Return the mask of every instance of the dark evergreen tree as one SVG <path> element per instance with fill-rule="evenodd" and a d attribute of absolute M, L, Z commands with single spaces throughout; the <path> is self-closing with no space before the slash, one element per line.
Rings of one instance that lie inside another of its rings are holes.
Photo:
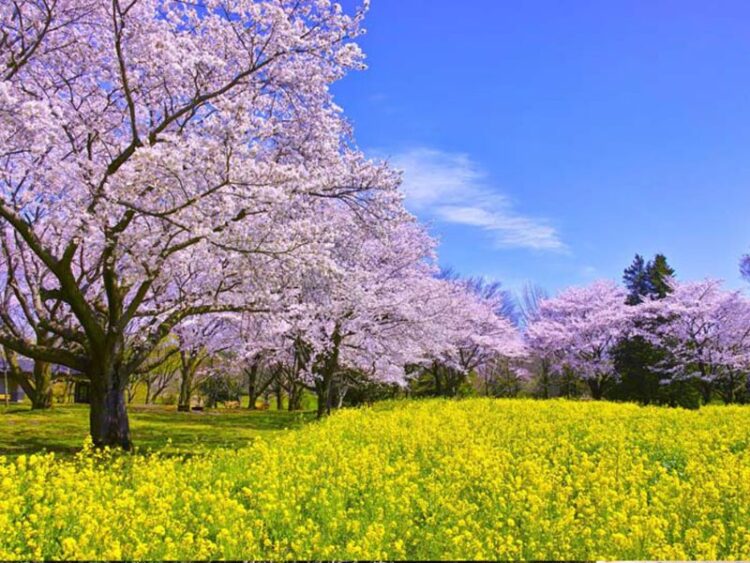
<path fill-rule="evenodd" d="M 636 401 L 644 404 L 655 403 L 679 404 L 679 400 L 674 397 L 674 390 L 666 388 L 661 382 L 662 377 L 657 368 L 666 358 L 666 351 L 651 344 L 640 335 L 621 340 L 614 352 L 615 367 L 620 377 L 619 383 L 613 387 L 609 395 L 613 399 Z M 631 305 L 637 305 L 647 298 L 663 298 L 671 291 L 669 281 L 674 273 L 663 254 L 658 254 L 647 264 L 641 255 L 636 254 L 632 264 L 624 270 L 623 281 L 629 292 L 627 303 Z"/>
<path fill-rule="evenodd" d="M 647 266 L 647 270 L 649 290 L 649 295 L 660 299 L 666 297 L 667 294 L 671 292 L 669 281 L 674 275 L 674 269 L 670 267 L 665 256 L 657 253 L 653 260 Z"/>
<path fill-rule="evenodd" d="M 635 305 L 641 303 L 643 297 L 650 294 L 651 287 L 650 280 L 650 272 L 642 256 L 638 254 L 636 254 L 632 264 L 624 270 L 623 278 L 624 284 L 629 292 L 627 303 L 631 305 Z"/>

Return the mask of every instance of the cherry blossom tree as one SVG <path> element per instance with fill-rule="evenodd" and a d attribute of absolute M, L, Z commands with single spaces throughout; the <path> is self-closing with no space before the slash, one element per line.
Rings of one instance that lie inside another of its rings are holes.
<path fill-rule="evenodd" d="M 508 361 L 523 358 L 526 352 L 520 333 L 508 317 L 510 313 L 507 297 L 496 284 L 487 284 L 479 280 L 444 276 L 436 281 L 430 305 L 427 309 L 433 318 L 431 331 L 442 336 L 431 347 L 430 361 L 424 364 L 425 373 L 431 377 L 433 384 L 432 392 L 438 395 L 455 396 L 470 373 L 484 368 L 489 371 L 501 364 L 508 368 Z"/>
<path fill-rule="evenodd" d="M 231 316 L 231 329 L 235 334 L 235 341 L 232 347 L 238 369 L 243 373 L 248 394 L 248 409 L 255 409 L 258 398 L 274 383 L 280 383 L 282 369 L 293 369 L 293 354 L 290 349 L 292 344 L 285 339 L 285 331 L 288 327 L 281 316 L 272 314 L 246 314 L 242 313 Z M 291 392 L 289 404 L 290 410 L 294 410 L 294 393 Z"/>
<path fill-rule="evenodd" d="M 613 363 L 612 352 L 618 341 L 630 330 L 635 308 L 626 305 L 626 292 L 610 280 L 602 280 L 585 287 L 574 287 L 566 289 L 555 297 L 542 300 L 535 315 L 531 318 L 526 329 L 526 336 L 529 347 L 543 356 L 551 359 L 554 367 L 559 371 L 569 368 L 586 382 L 594 399 L 601 399 L 608 384 L 617 378 Z"/>
<path fill-rule="evenodd" d="M 718 387 L 726 402 L 733 402 L 739 392 L 745 389 L 747 373 L 750 369 L 750 301 L 741 292 L 724 290 L 721 281 L 709 279 L 697 282 L 681 283 L 672 282 L 672 292 L 663 299 L 644 304 L 642 315 L 661 320 L 648 335 L 655 343 L 669 350 L 669 356 L 661 368 L 667 380 L 694 380 L 698 382 L 705 403 L 709 402 L 713 392 Z"/>
<path fill-rule="evenodd" d="M 131 447 L 124 393 L 128 381 L 164 338 L 187 318 L 218 312 L 267 309 L 279 296 L 274 282 L 282 268 L 325 262 L 330 242 L 326 221 L 319 220 L 336 200 L 355 212 L 400 205 L 396 175 L 382 165 L 369 162 L 352 146 L 349 128 L 329 92 L 329 85 L 351 69 L 362 68 L 362 55 L 355 43 L 364 9 L 350 16 L 327 0 L 304 0 L 289 3 L 270 0 L 202 0 L 192 3 L 164 0 L 98 2 L 91 0 L 22 0 L 0 3 L 0 236 L 22 247 L 34 270 L 40 270 L 38 293 L 43 304 L 35 322 L 54 338 L 41 341 L 5 325 L 0 328 L 0 345 L 37 361 L 56 363 L 81 372 L 91 380 L 90 427 L 95 444 Z M 12 308 L 28 309 L 36 294 L 31 290 L 12 294 Z M 49 314 L 50 303 L 60 303 L 59 315 Z"/>
<path fill-rule="evenodd" d="M 228 320 L 220 315 L 203 315 L 190 318 L 176 327 L 173 332 L 176 337 L 179 360 L 179 382 L 178 411 L 186 412 L 190 411 L 194 391 L 207 375 L 206 363 L 222 352 L 230 348 L 234 335 Z"/>
<path fill-rule="evenodd" d="M 550 398 L 554 392 L 555 383 L 555 374 L 552 369 L 552 359 L 547 351 L 531 347 L 527 347 L 526 363 L 523 367 L 526 373 L 526 379 L 530 381 L 535 395 L 545 399 Z M 528 283 L 522 288 L 520 296 L 517 300 L 517 308 L 519 313 L 520 323 L 523 327 L 527 326 L 537 318 L 540 303 L 549 297 L 547 291 L 539 285 Z"/>
<path fill-rule="evenodd" d="M 425 342 L 439 338 L 437 334 L 430 334 L 423 307 L 424 300 L 429 298 L 433 267 L 430 262 L 434 243 L 409 215 L 402 213 L 377 224 L 375 228 L 349 214 L 337 213 L 329 217 L 339 235 L 333 246 L 334 269 L 314 267 L 298 271 L 297 302 L 287 310 L 284 319 L 287 324 L 286 339 L 293 351 L 294 360 L 304 383 L 318 395 L 319 416 L 330 410 L 334 402 L 335 387 L 346 370 L 355 370 L 381 382 L 403 382 L 405 377 L 404 367 L 416 358 L 423 358 Z"/>
<path fill-rule="evenodd" d="M 41 290 L 50 279 L 49 273 L 35 261 L 28 249 L 19 243 L 18 237 L 4 236 L 9 234 L 0 232 L 0 270 L 0 328 L 18 338 L 23 338 L 41 346 L 58 345 L 62 339 L 46 326 L 45 321 L 49 318 L 59 322 L 64 314 L 64 305 L 59 299 L 44 299 Z M 33 409 L 43 409 L 52 407 L 52 367 L 49 362 L 39 359 L 33 362 L 30 370 L 21 368 L 17 352 L 9 347 L 4 347 L 4 353 L 15 380 L 19 383 L 30 400 Z"/>
<path fill-rule="evenodd" d="M 154 351 L 146 364 L 142 365 L 136 373 L 136 382 L 145 385 L 145 395 L 144 400 L 145 404 L 154 403 L 177 379 L 181 369 L 181 360 L 178 347 L 167 340 Z"/>

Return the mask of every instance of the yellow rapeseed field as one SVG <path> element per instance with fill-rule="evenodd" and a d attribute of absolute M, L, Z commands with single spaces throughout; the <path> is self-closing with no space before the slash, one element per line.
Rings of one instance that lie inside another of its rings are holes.
<path fill-rule="evenodd" d="M 217 450 L 188 458 L 97 453 L 88 449 L 74 459 L 58 460 L 51 453 L 0 461 L 0 559 L 459 559 L 750 559 L 750 407 L 706 407 L 697 412 L 590 402 L 473 399 L 395 403 L 384 408 L 342 411 L 324 421 L 239 451 Z"/>

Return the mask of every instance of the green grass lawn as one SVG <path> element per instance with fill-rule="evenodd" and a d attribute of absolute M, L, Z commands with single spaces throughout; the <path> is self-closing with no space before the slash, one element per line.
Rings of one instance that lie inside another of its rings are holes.
<path fill-rule="evenodd" d="M 296 428 L 314 419 L 314 412 L 252 411 L 245 409 L 218 409 L 199 412 L 179 413 L 174 406 L 131 406 L 129 410 L 132 436 L 136 447 L 140 450 L 156 450 L 169 454 L 191 454 L 202 450 L 223 447 L 235 448 L 244 446 L 258 436 L 271 436 L 286 429 Z M 35 453 L 46 450 L 64 454 L 71 454 L 80 450 L 88 433 L 88 405 L 56 405 L 48 411 L 32 411 L 26 406 L 0 407 L 0 455 L 15 455 Z"/>

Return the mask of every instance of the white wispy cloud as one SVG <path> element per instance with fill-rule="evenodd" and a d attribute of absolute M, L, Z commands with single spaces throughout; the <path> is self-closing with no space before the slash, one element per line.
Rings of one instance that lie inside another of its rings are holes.
<path fill-rule="evenodd" d="M 581 268 L 581 275 L 586 278 L 594 278 L 599 277 L 600 274 L 598 269 L 595 266 L 588 265 Z"/>
<path fill-rule="evenodd" d="M 413 148 L 392 156 L 389 160 L 404 172 L 404 188 L 407 204 L 413 211 L 440 221 L 478 228 L 489 232 L 498 246 L 506 248 L 524 248 L 562 252 L 567 250 L 556 229 L 543 219 L 523 215 L 514 210 L 509 198 L 490 185 L 485 172 L 465 154 L 451 153 L 429 148 Z"/>

